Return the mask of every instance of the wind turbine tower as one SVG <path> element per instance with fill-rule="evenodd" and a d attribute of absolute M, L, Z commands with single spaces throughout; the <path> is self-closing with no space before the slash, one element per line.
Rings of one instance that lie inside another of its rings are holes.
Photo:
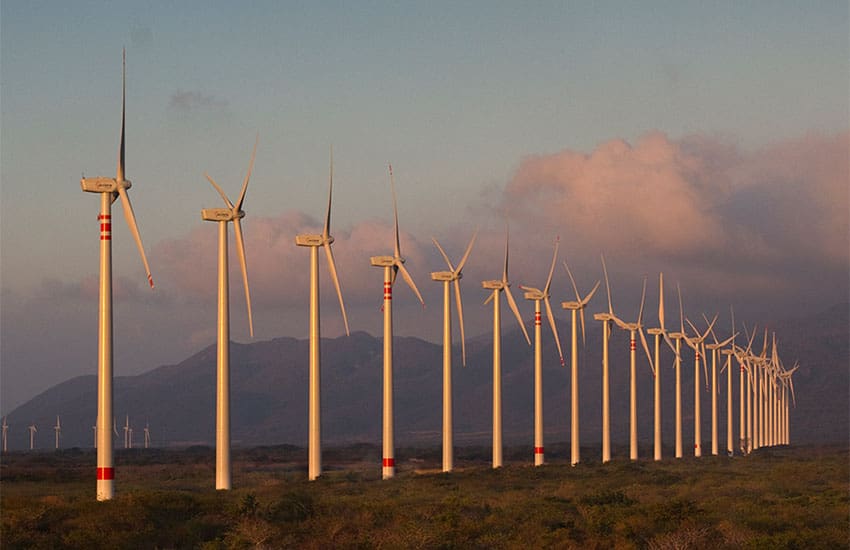
<path fill-rule="evenodd" d="M 462 306 L 459 281 L 462 277 L 462 270 L 469 256 L 477 235 L 477 231 L 473 235 L 462 258 L 455 268 L 436 239 L 432 239 L 448 267 L 448 271 L 431 272 L 431 280 L 443 282 L 444 311 L 443 320 L 443 448 L 442 463 L 443 472 L 450 472 L 453 468 L 453 436 L 451 348 L 452 335 L 451 328 L 451 310 L 450 287 L 454 285 L 460 330 L 462 353 L 462 365 L 466 366 L 465 339 Z"/>
<path fill-rule="evenodd" d="M 684 319 L 681 298 L 680 301 L 680 331 L 671 333 L 668 335 L 675 343 L 675 447 L 675 458 L 682 458 L 683 454 L 682 445 L 682 414 L 681 391 L 681 341 L 685 338 L 684 327 Z M 677 290 L 680 288 L 677 282 Z"/>
<path fill-rule="evenodd" d="M 60 419 L 59 415 L 57 415 L 56 424 L 53 428 L 55 433 L 55 449 L 57 450 L 59 449 L 60 439 L 61 428 Z"/>
<path fill-rule="evenodd" d="M 27 427 L 30 435 L 30 450 L 34 450 L 34 441 L 35 433 L 37 432 L 37 428 L 35 424 L 33 424 Z"/>
<path fill-rule="evenodd" d="M 370 258 L 371 265 L 383 268 L 383 303 L 382 307 L 383 315 L 383 375 L 382 456 L 382 479 L 389 479 L 395 476 L 394 443 L 394 422 L 393 407 L 394 403 L 393 382 L 393 328 L 392 305 L 392 289 L 399 270 L 404 280 L 412 290 L 424 307 L 424 302 L 412 278 L 404 265 L 405 260 L 401 255 L 400 248 L 396 197 L 391 163 L 389 169 L 394 215 L 394 255 L 374 256 Z"/>
<path fill-rule="evenodd" d="M 121 199 L 125 218 L 138 247 L 150 287 L 154 285 L 128 194 L 131 184 L 125 177 L 125 124 L 126 56 L 122 53 L 122 106 L 119 150 L 116 177 L 81 178 L 82 191 L 101 194 L 101 207 L 98 219 L 100 230 L 100 267 L 98 325 L 98 424 L 97 435 L 99 443 L 97 447 L 97 500 L 111 500 L 114 496 L 114 475 L 113 446 L 108 427 L 108 419 L 113 417 L 113 358 L 112 287 L 112 224 L 111 205 L 117 198 Z"/>
<path fill-rule="evenodd" d="M 309 325 L 309 373 L 308 450 L 308 479 L 315 480 L 322 472 L 321 449 L 321 382 L 320 349 L 319 290 L 318 251 L 320 247 L 325 250 L 329 271 L 339 299 L 346 335 L 350 335 L 346 313 L 331 246 L 335 239 L 330 234 L 331 209 L 333 178 L 333 152 L 331 148 L 328 203 L 325 225 L 322 234 L 300 234 L 295 237 L 296 245 L 310 248 L 310 302 Z"/>
<path fill-rule="evenodd" d="M 605 277 L 609 308 L 608 312 L 594 314 L 594 319 L 602 322 L 603 336 L 602 379 L 602 455 L 602 463 L 609 462 L 611 458 L 610 449 L 610 394 L 609 371 L 609 339 L 611 332 L 611 328 L 609 323 L 615 319 L 613 312 L 610 288 L 608 283 L 607 270 L 603 255 L 602 258 L 603 271 Z"/>
<path fill-rule="evenodd" d="M 144 430 L 144 447 L 145 449 L 149 448 L 150 444 L 150 434 L 149 425 L 146 421 L 146 424 Z"/>
<path fill-rule="evenodd" d="M 253 325 L 243 233 L 241 227 L 241 220 L 245 215 L 242 206 L 253 167 L 258 140 L 257 136 L 249 165 L 237 203 L 232 203 L 219 185 L 208 174 L 204 175 L 222 198 L 227 207 L 203 209 L 201 215 L 203 220 L 217 223 L 219 238 L 218 249 L 217 352 L 216 427 L 216 490 L 231 490 L 230 429 L 230 326 L 229 303 L 228 240 L 227 223 L 233 221 L 236 245 L 241 267 L 245 292 L 250 336 L 253 338 Z"/>
<path fill-rule="evenodd" d="M 492 427 L 493 431 L 492 438 L 492 468 L 500 468 L 503 464 L 502 426 L 501 379 L 501 328 L 500 305 L 500 292 L 504 291 L 510 308 L 516 318 L 528 344 L 531 344 L 528 334 L 518 310 L 517 305 L 510 290 L 510 283 L 508 279 L 508 266 L 509 238 L 506 230 L 505 260 L 503 274 L 501 280 L 487 280 L 482 282 L 482 287 L 493 291 L 484 303 L 493 302 L 493 412 Z"/>
<path fill-rule="evenodd" d="M 651 328 L 646 331 L 650 334 L 654 336 L 654 366 L 653 370 L 654 378 L 654 460 L 659 462 L 662 458 L 661 414 L 660 347 L 660 340 L 663 338 L 668 347 L 678 356 L 676 349 L 673 345 L 666 331 L 665 324 L 664 292 L 663 281 L 663 273 L 659 273 L 659 309 L 658 314 L 659 324 L 659 328 Z"/>
<path fill-rule="evenodd" d="M 564 265 L 575 293 L 576 301 L 561 302 L 562 308 L 571 310 L 571 465 L 574 466 L 580 462 L 579 403 L 579 396 L 577 338 L 577 312 L 580 313 L 583 349 L 586 341 L 585 334 L 585 321 L 584 310 L 600 285 L 600 281 L 597 281 L 592 290 L 582 299 L 578 291 L 577 285 L 565 260 Z"/>
<path fill-rule="evenodd" d="M 543 435 L 543 393 L 542 370 L 542 322 L 541 301 L 545 304 L 547 315 L 558 351 L 561 366 L 565 365 L 561 347 L 549 299 L 551 282 L 553 276 L 560 240 L 556 237 L 552 262 L 545 286 L 542 290 L 532 287 L 520 285 L 520 288 L 524 290 L 524 298 L 535 302 L 534 337 L 534 466 L 541 466 L 545 461 Z"/>
<path fill-rule="evenodd" d="M 7 451 L 7 435 L 8 429 L 7 418 L 3 416 L 2 425 L 2 448 L 4 453 L 8 452 Z"/>

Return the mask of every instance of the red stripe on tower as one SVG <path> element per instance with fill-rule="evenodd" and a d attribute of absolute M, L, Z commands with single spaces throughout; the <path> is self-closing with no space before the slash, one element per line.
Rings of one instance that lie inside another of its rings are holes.
<path fill-rule="evenodd" d="M 97 467 L 97 480 L 114 480 L 114 468 L 108 467 L 110 468 L 101 467 Z"/>
<path fill-rule="evenodd" d="M 636 349 L 636 340 L 634 339 L 630 339 L 630 351 L 635 351 Z"/>
<path fill-rule="evenodd" d="M 539 312 L 535 312 L 535 326 L 539 326 L 542 324 L 541 321 L 541 313 Z"/>
<path fill-rule="evenodd" d="M 388 282 L 384 282 L 384 299 L 387 300 L 391 300 L 392 298 L 392 284 Z"/>
<path fill-rule="evenodd" d="M 544 447 L 535 447 L 534 450 L 534 454 L 544 454 Z"/>
<path fill-rule="evenodd" d="M 395 463 L 394 458 L 384 458 L 383 461 L 383 467 L 395 467 Z"/>

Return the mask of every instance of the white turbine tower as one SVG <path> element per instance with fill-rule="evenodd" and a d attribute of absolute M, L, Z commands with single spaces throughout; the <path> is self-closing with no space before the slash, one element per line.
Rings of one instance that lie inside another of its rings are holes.
<path fill-rule="evenodd" d="M 130 448 L 129 437 L 129 433 L 131 429 L 129 423 L 129 415 L 125 415 L 125 426 L 123 427 L 124 435 L 124 448 L 126 449 Z"/>
<path fill-rule="evenodd" d="M 642 317 L 645 299 L 646 285 L 646 279 L 644 279 L 640 306 L 637 321 L 632 323 L 627 323 L 613 315 L 613 321 L 622 329 L 630 332 L 630 460 L 638 460 L 637 429 L 636 379 L 636 333 L 640 335 L 642 345 L 648 359 L 651 371 L 655 375 L 655 369 L 643 329 Z"/>
<path fill-rule="evenodd" d="M 57 415 L 56 424 L 53 428 L 55 433 L 55 449 L 57 450 L 59 449 L 61 428 L 60 419 L 59 415 Z"/>
<path fill-rule="evenodd" d="M 557 346 L 561 367 L 565 364 L 555 322 L 550 303 L 550 288 L 556 262 L 559 245 L 559 241 L 556 237 L 551 267 L 543 290 L 532 287 L 520 285 L 520 288 L 524 290 L 524 299 L 535 301 L 534 338 L 534 463 L 536 467 L 545 463 L 543 435 L 543 393 L 542 370 L 542 322 L 541 301 L 545 304 L 548 320 Z"/>
<path fill-rule="evenodd" d="M 36 431 L 37 433 L 37 428 L 35 424 L 33 424 L 27 427 L 30 435 L 30 450 L 34 450 L 34 438 Z"/>
<path fill-rule="evenodd" d="M 333 177 L 333 152 L 331 148 L 328 205 L 326 219 L 322 234 L 301 234 L 296 236 L 296 245 L 310 248 L 310 300 L 309 323 L 309 377 L 308 444 L 308 480 L 315 480 L 322 472 L 321 447 L 321 380 L 320 347 L 319 292 L 318 251 L 320 247 L 324 248 L 329 271 L 338 296 L 346 335 L 349 335 L 348 322 L 331 246 L 334 240 L 330 233 L 331 210 Z"/>
<path fill-rule="evenodd" d="M 7 452 L 7 435 L 8 429 L 7 418 L 3 416 L 2 425 L 2 448 L 4 453 Z"/>
<path fill-rule="evenodd" d="M 651 328 L 646 331 L 650 334 L 654 336 L 654 366 L 653 370 L 654 378 L 654 460 L 659 462 L 662 458 L 661 413 L 660 340 L 663 338 L 665 342 L 678 358 L 678 353 L 676 349 L 673 345 L 668 335 L 665 325 L 664 291 L 663 282 L 663 273 L 659 273 L 659 309 L 658 314 L 659 324 L 659 328 Z"/>
<path fill-rule="evenodd" d="M 466 366 L 464 325 L 459 281 L 462 277 L 462 270 L 469 256 L 477 235 L 477 230 L 472 237 L 461 260 L 455 268 L 436 239 L 432 239 L 450 270 L 431 273 L 431 280 L 443 282 L 444 311 L 443 320 L 443 445 L 442 466 L 443 472 L 450 472 L 453 468 L 453 438 L 451 344 L 452 340 L 450 286 L 454 285 L 460 330 L 462 357 L 462 365 Z"/>
<path fill-rule="evenodd" d="M 227 223 L 233 221 L 237 251 L 241 267 L 245 292 L 250 336 L 253 338 L 253 325 L 243 233 L 241 227 L 241 220 L 245 215 L 242 206 L 253 167 L 258 140 L 257 136 L 254 146 L 250 162 L 237 203 L 232 203 L 219 185 L 207 173 L 205 176 L 222 198 L 227 208 L 202 209 L 202 220 L 217 222 L 219 227 L 218 260 L 217 369 L 216 412 L 216 490 L 227 490 L 231 489 L 231 475 L 230 398 L 230 326 L 229 303 L 228 240 Z"/>
<path fill-rule="evenodd" d="M 383 446 L 382 459 L 382 479 L 388 479 L 394 477 L 395 471 L 394 448 L 393 381 L 393 328 L 392 305 L 392 289 L 399 270 L 404 280 L 413 291 L 424 307 L 424 302 L 411 276 L 404 266 L 405 260 L 401 255 L 400 248 L 398 222 L 398 216 L 392 168 L 390 163 L 389 172 L 393 202 L 394 222 L 394 255 L 374 256 L 370 258 L 371 266 L 383 267 L 383 303 L 382 307 L 383 315 L 383 391 L 382 440 Z"/>
<path fill-rule="evenodd" d="M 125 92 L 126 56 L 122 53 L 122 98 L 121 125 L 116 178 L 100 177 L 80 179 L 82 191 L 101 194 L 101 207 L 98 219 L 100 230 L 100 268 L 98 322 L 98 423 L 97 437 L 100 443 L 97 447 L 97 500 L 111 500 L 114 496 L 114 477 L 113 444 L 109 434 L 108 421 L 113 415 L 113 358 L 112 263 L 111 228 L 112 222 L 111 205 L 120 196 L 126 221 L 138 247 L 150 287 L 154 285 L 128 194 L 131 184 L 125 177 Z"/>
<path fill-rule="evenodd" d="M 578 291 L 577 285 L 565 260 L 563 263 L 575 292 L 576 300 L 572 301 L 562 302 L 562 308 L 571 310 L 571 465 L 576 465 L 580 460 L 579 406 L 578 358 L 577 341 L 577 312 L 580 312 L 583 348 L 585 343 L 585 323 L 584 310 L 600 285 L 600 281 L 597 281 L 592 290 L 582 299 Z"/>
<path fill-rule="evenodd" d="M 704 333 L 700 334 L 699 330 L 688 319 L 688 323 L 694 332 L 694 337 L 685 337 L 684 339 L 688 346 L 694 350 L 695 354 L 694 385 L 694 457 L 702 457 L 701 436 L 701 410 L 700 397 L 699 370 L 700 359 L 702 358 L 703 365 L 706 378 L 706 386 L 708 385 L 707 374 L 705 339 L 711 331 L 717 319 L 717 314 L 715 316 Z"/>
<path fill-rule="evenodd" d="M 602 463 L 610 461 L 610 395 L 609 372 L 609 339 L 611 332 L 610 322 L 615 319 L 613 311 L 610 288 L 604 256 L 601 256 L 606 285 L 609 309 L 607 313 L 600 313 L 594 314 L 594 319 L 602 322 L 603 336 L 602 379 Z"/>
<path fill-rule="evenodd" d="M 682 439 L 682 414 L 681 391 L 681 341 L 686 337 L 684 329 L 684 318 L 680 292 L 678 282 L 677 289 L 680 298 L 679 302 L 680 308 L 680 330 L 669 334 L 669 336 L 675 343 L 675 448 L 675 458 L 682 458 L 683 454 Z"/>
<path fill-rule="evenodd" d="M 144 430 L 144 447 L 145 449 L 149 448 L 151 440 L 150 437 L 150 432 L 149 425 L 146 421 L 146 424 Z"/>
<path fill-rule="evenodd" d="M 722 342 L 718 341 L 713 330 L 710 330 L 714 343 L 704 345 L 704 348 L 711 351 L 712 367 L 711 384 L 712 404 L 711 427 L 711 452 L 713 456 L 718 455 L 719 449 L 717 419 L 717 396 L 719 392 L 717 381 L 717 364 L 718 354 L 723 352 L 725 347 L 735 339 L 735 333 L 726 340 Z M 731 425 L 731 411 L 727 411 L 727 431 L 730 431 Z M 728 377 L 728 389 L 727 393 L 731 396 L 731 373 Z M 731 439 L 727 439 L 727 452 L 731 452 Z M 705 322 L 709 323 L 707 317 L 703 315 Z M 729 362 L 729 355 L 727 355 L 727 365 Z"/>
<path fill-rule="evenodd" d="M 501 364 L 501 335 L 500 292 L 504 291 L 510 308 L 516 318 L 528 344 L 531 344 L 528 334 L 518 310 L 518 308 L 510 289 L 511 284 L 508 279 L 508 268 L 509 238 L 506 230 L 506 239 L 504 268 L 501 280 L 487 280 L 482 282 L 482 288 L 493 290 L 484 303 L 493 302 L 493 379 L 492 460 L 492 468 L 498 468 L 503 465 L 502 456 L 503 448 L 502 441 Z"/>

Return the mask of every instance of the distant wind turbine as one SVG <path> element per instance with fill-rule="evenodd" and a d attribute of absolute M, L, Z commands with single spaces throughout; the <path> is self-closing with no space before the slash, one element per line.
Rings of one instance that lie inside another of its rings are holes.
<path fill-rule="evenodd" d="M 682 415 L 681 392 L 681 342 L 686 336 L 684 330 L 684 318 L 680 292 L 678 282 L 676 287 L 680 297 L 679 303 L 680 307 L 680 330 L 669 334 L 669 336 L 675 343 L 675 352 L 676 356 L 675 361 L 675 458 L 682 458 L 683 454 L 682 441 Z"/>
<path fill-rule="evenodd" d="M 123 427 L 124 435 L 124 448 L 126 449 L 130 448 L 129 437 L 129 433 L 131 429 L 129 423 L 129 415 L 125 415 L 125 426 Z"/>
<path fill-rule="evenodd" d="M 550 288 L 558 253 L 559 239 L 556 237 L 552 262 L 545 286 L 542 290 L 532 287 L 520 285 L 520 288 L 524 290 L 524 298 L 535 302 L 534 337 L 534 466 L 539 466 L 545 463 L 543 436 L 543 393 L 542 370 L 542 322 L 541 301 L 545 304 L 548 319 L 558 351 L 561 367 L 565 364 L 555 322 L 550 303 Z"/>
<path fill-rule="evenodd" d="M 460 262 L 455 268 L 443 249 L 435 238 L 432 239 L 450 270 L 431 273 L 431 280 L 443 282 L 444 313 L 443 318 L 443 448 L 442 467 L 444 472 L 450 472 L 453 468 L 453 439 L 451 345 L 452 338 L 451 325 L 451 310 L 450 287 L 453 283 L 455 291 L 455 298 L 457 306 L 460 331 L 462 355 L 462 365 L 466 366 L 465 340 L 462 305 L 459 281 L 462 277 L 462 270 L 468 258 L 474 244 L 478 231 L 473 235 Z"/>
<path fill-rule="evenodd" d="M 718 353 L 722 353 L 727 345 L 734 340 L 735 336 L 734 334 L 726 340 L 722 342 L 718 341 L 713 330 L 711 332 L 714 344 L 707 344 L 703 347 L 711 351 L 712 366 L 711 385 L 712 404 L 711 427 L 711 454 L 714 456 L 718 455 L 719 449 L 717 419 L 717 397 L 719 390 L 717 383 L 717 365 Z M 728 380 L 730 388 L 727 393 L 731 396 L 731 375 L 729 375 Z M 727 447 L 731 447 L 731 438 L 727 442 Z M 731 413 L 727 415 L 729 423 L 731 421 Z M 704 319 L 708 325 L 708 318 L 704 315 Z M 731 426 L 731 424 L 727 426 L 727 432 Z M 727 453 L 731 450 L 727 448 Z M 727 355 L 727 364 L 729 358 Z"/>
<path fill-rule="evenodd" d="M 30 450 L 34 450 L 34 441 L 35 433 L 37 432 L 37 428 L 35 424 L 33 423 L 32 425 L 28 426 L 28 429 L 30 437 Z"/>
<path fill-rule="evenodd" d="M 150 432 L 149 425 L 146 421 L 146 424 L 144 430 L 144 447 L 145 449 L 149 448 L 151 440 L 150 439 Z"/>
<path fill-rule="evenodd" d="M 600 281 L 597 281 L 591 291 L 582 299 L 578 291 L 577 285 L 565 260 L 563 264 L 572 284 L 576 297 L 575 301 L 562 302 L 562 308 L 571 310 L 571 443 L 571 465 L 579 464 L 580 458 L 579 407 L 579 395 L 577 339 L 577 312 L 580 312 L 583 349 L 585 342 L 585 323 L 584 310 L 600 285 Z"/>
<path fill-rule="evenodd" d="M 503 452 L 502 437 L 501 370 L 501 335 L 500 292 L 504 291 L 510 308 L 516 318 L 528 344 L 531 343 L 526 329 L 519 313 L 518 308 L 510 289 L 511 284 L 508 280 L 508 269 L 509 237 L 506 229 L 505 257 L 503 274 L 501 280 L 487 280 L 482 282 L 482 288 L 493 290 L 484 303 L 493 302 L 493 377 L 492 464 L 492 468 L 498 468 L 502 466 L 502 456 Z"/>
<path fill-rule="evenodd" d="M 216 490 L 231 490 L 230 386 L 230 326 L 229 303 L 228 238 L 227 223 L 233 221 L 236 246 L 241 267 L 245 292 L 250 336 L 253 338 L 253 323 L 247 273 L 247 267 L 241 221 L 245 214 L 242 208 L 254 163 L 258 141 L 257 135 L 248 168 L 239 197 L 235 204 L 231 202 L 220 186 L 206 173 L 205 176 L 222 198 L 227 207 L 203 209 L 201 213 L 203 220 L 217 222 L 219 230 L 218 258 L 217 373 L 216 408 Z"/>
<path fill-rule="evenodd" d="M 2 424 L 2 443 L 3 453 L 7 452 L 7 434 L 8 430 L 7 417 L 3 417 Z"/>
<path fill-rule="evenodd" d="M 404 265 L 405 260 L 401 255 L 399 237 L 397 205 L 392 168 L 390 163 L 389 170 L 394 216 L 394 255 L 374 256 L 370 258 L 371 266 L 383 267 L 383 303 L 382 307 L 383 315 L 383 389 L 382 442 L 383 446 L 382 459 L 382 479 L 388 479 L 395 476 L 394 445 L 394 422 L 393 407 L 394 403 L 393 382 L 393 328 L 392 305 L 392 290 L 399 270 L 404 280 L 412 290 L 424 307 L 424 302 L 412 278 Z"/>
<path fill-rule="evenodd" d="M 333 174 L 333 151 L 331 148 L 328 205 L 325 224 L 322 234 L 302 234 L 296 236 L 296 245 L 310 248 L 310 300 L 309 323 L 309 407 L 308 430 L 308 480 L 315 480 L 322 472 L 321 445 L 321 379 L 319 301 L 318 250 L 321 246 L 325 252 L 329 271 L 338 296 L 346 335 L 350 334 L 343 300 L 331 246 L 334 240 L 330 233 Z"/>
<path fill-rule="evenodd" d="M 60 437 L 61 429 L 60 418 L 57 414 L 56 424 L 53 428 L 55 433 L 55 449 L 58 450 L 60 445 Z"/>
<path fill-rule="evenodd" d="M 659 273 L 659 308 L 658 312 L 659 328 L 651 328 L 646 331 L 650 334 L 654 336 L 654 366 L 653 370 L 654 378 L 654 460 L 659 462 L 662 458 L 661 413 L 661 381 L 660 358 L 660 340 L 663 338 L 665 342 L 678 358 L 678 353 L 676 349 L 673 345 L 668 335 L 665 325 L 664 291 L 663 278 L 663 273 Z"/>
<path fill-rule="evenodd" d="M 153 281 L 128 193 L 132 183 L 125 179 L 125 124 L 126 56 L 124 51 L 122 55 L 122 106 L 119 150 L 116 177 L 81 178 L 82 191 L 101 194 L 101 207 L 98 219 L 100 230 L 100 270 L 98 320 L 98 438 L 100 443 L 97 447 L 97 500 L 111 500 L 114 496 L 114 477 L 113 442 L 109 436 L 108 421 L 113 415 L 113 359 L 112 256 L 111 205 L 120 196 L 126 221 L 138 247 L 150 287 L 154 287 Z"/>
<path fill-rule="evenodd" d="M 702 358 L 704 370 L 707 378 L 706 356 L 704 340 L 711 331 L 717 319 L 716 315 L 702 335 L 688 318 L 688 323 L 695 333 L 693 337 L 684 337 L 686 344 L 694 350 L 695 354 L 694 381 L 694 457 L 702 457 L 701 436 L 701 415 L 700 394 L 699 371 L 700 359 Z"/>

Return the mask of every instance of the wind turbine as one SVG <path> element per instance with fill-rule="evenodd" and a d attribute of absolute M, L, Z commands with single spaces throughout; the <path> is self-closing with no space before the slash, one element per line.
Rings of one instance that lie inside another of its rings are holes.
<path fill-rule="evenodd" d="M 659 462 L 662 458 L 661 415 L 661 386 L 659 361 L 660 355 L 660 340 L 663 338 L 665 342 L 678 358 L 678 352 L 672 343 L 668 335 L 665 325 L 664 291 L 663 284 L 663 273 L 659 273 L 659 309 L 658 314 L 659 324 L 659 328 L 651 328 L 646 331 L 650 334 L 654 336 L 654 366 L 653 370 L 654 378 L 654 460 Z"/>
<path fill-rule="evenodd" d="M 383 434 L 383 444 L 382 479 L 388 479 L 394 477 L 395 472 L 394 449 L 393 382 L 393 329 L 392 306 L 392 289 L 398 272 L 400 271 L 404 280 L 413 291 L 424 307 L 424 302 L 411 276 L 404 266 L 405 260 L 401 255 L 399 239 L 398 218 L 395 189 L 392 168 L 390 163 L 389 169 L 394 215 L 394 232 L 395 238 L 393 255 L 375 256 L 370 258 L 371 265 L 383 268 L 383 285 L 384 290 L 382 307 L 383 315 L 383 416 L 382 420 Z"/>
<path fill-rule="evenodd" d="M 714 343 L 703 346 L 711 351 L 712 365 L 712 386 L 711 390 L 712 394 L 711 442 L 711 454 L 717 456 L 719 451 L 717 421 L 717 396 L 719 392 L 717 385 L 717 365 L 718 353 L 724 353 L 727 345 L 734 341 L 735 336 L 734 331 L 732 336 L 722 342 L 718 341 L 713 330 L 711 332 Z M 729 434 L 727 438 L 727 453 L 732 452 L 731 429 L 731 401 L 727 405 L 727 431 Z M 727 377 L 728 384 L 727 393 L 731 398 L 731 372 Z M 727 356 L 727 364 L 725 368 L 729 366 L 731 352 Z M 706 323 L 708 323 L 708 319 L 704 316 Z"/>
<path fill-rule="evenodd" d="M 125 417 L 125 426 L 123 427 L 124 435 L 124 449 L 130 448 L 129 437 L 129 432 L 131 429 L 129 423 L 129 417 L 127 414 Z"/>
<path fill-rule="evenodd" d="M 680 306 L 680 331 L 671 333 L 668 335 L 675 343 L 675 352 L 676 356 L 675 363 L 675 458 L 682 458 L 682 420 L 681 397 L 681 340 L 686 337 L 684 330 L 684 320 L 682 304 L 680 298 L 679 302 Z M 677 284 L 677 290 L 681 296 L 678 283 Z"/>
<path fill-rule="evenodd" d="M 331 148 L 328 205 L 325 224 L 322 234 L 306 234 L 296 235 L 296 245 L 310 248 L 310 301 L 309 324 L 309 405 L 308 428 L 308 480 L 315 480 L 322 472 L 321 449 L 321 391 L 319 295 L 318 250 L 324 248 L 331 277 L 336 289 L 342 314 L 346 335 L 349 335 L 349 328 L 336 268 L 331 247 L 334 239 L 330 234 L 331 208 L 333 177 L 333 152 Z"/>
<path fill-rule="evenodd" d="M 201 215 L 203 220 L 217 222 L 219 235 L 218 252 L 217 377 L 216 404 L 216 490 L 231 490 L 230 385 L 230 326 L 229 303 L 228 240 L 227 223 L 233 221 L 236 245 L 241 267 L 245 292 L 250 336 L 253 338 L 253 323 L 247 273 L 247 267 L 241 221 L 245 215 L 242 206 L 253 167 L 258 140 L 257 135 L 248 168 L 237 203 L 232 203 L 219 185 L 205 172 L 205 176 L 222 198 L 227 207 L 203 209 Z"/>
<path fill-rule="evenodd" d="M 562 308 L 570 310 L 572 319 L 571 328 L 571 465 L 576 465 L 580 460 L 579 405 L 578 375 L 577 368 L 578 360 L 577 355 L 577 312 L 580 312 L 583 347 L 585 343 L 585 323 L 584 310 L 600 285 L 600 281 L 597 281 L 592 290 L 582 299 L 578 291 L 577 285 L 565 260 L 563 263 L 575 292 L 576 300 L 572 301 L 562 302 Z"/>
<path fill-rule="evenodd" d="M 615 319 L 611 300 L 610 285 L 608 284 L 607 269 L 603 256 L 601 256 L 608 298 L 608 312 L 594 314 L 594 319 L 602 322 L 603 335 L 602 380 L 602 389 L 603 393 L 602 400 L 602 463 L 610 461 L 610 394 L 609 371 L 609 339 L 611 332 L 611 328 L 609 323 Z"/>
<path fill-rule="evenodd" d="M 145 449 L 149 448 L 150 444 L 150 434 L 149 425 L 146 421 L 146 424 L 144 430 L 144 447 Z"/>
<path fill-rule="evenodd" d="M 727 455 L 731 457 L 734 453 L 733 428 L 733 419 L 732 374 L 731 359 L 734 354 L 736 333 L 735 331 L 734 310 L 732 306 L 730 306 L 732 325 L 731 324 L 732 337 L 730 338 L 731 344 L 730 348 L 726 348 L 722 346 L 721 354 L 726 356 L 725 364 L 721 371 L 726 370 L 727 376 Z"/>
<path fill-rule="evenodd" d="M 695 352 L 694 391 L 694 457 L 702 457 L 701 440 L 701 414 L 700 395 L 699 372 L 700 357 L 702 359 L 706 377 L 706 386 L 707 384 L 707 375 L 706 356 L 704 340 L 711 331 L 717 319 L 716 314 L 705 332 L 701 334 L 688 318 L 688 323 L 695 333 L 695 337 L 689 337 L 685 336 L 684 340 Z M 716 412 L 716 402 L 713 410 Z M 713 372 L 717 372 L 714 369 L 715 365 L 713 365 Z"/>
<path fill-rule="evenodd" d="M 450 282 L 454 287 L 460 328 L 462 355 L 462 365 L 466 366 L 465 339 L 462 306 L 459 281 L 462 277 L 462 270 L 468 258 L 477 235 L 477 229 L 471 239 L 462 258 L 455 268 L 436 239 L 432 239 L 450 270 L 431 273 L 431 280 L 443 282 L 444 311 L 443 318 L 443 462 L 443 472 L 450 472 L 453 468 L 453 431 L 452 408 L 451 334 L 451 315 Z"/>
<path fill-rule="evenodd" d="M 740 366 L 739 403 L 739 425 L 740 447 L 742 454 L 748 454 L 752 450 L 751 443 L 752 432 L 751 431 L 751 401 L 752 393 L 749 386 L 751 379 L 749 372 L 748 357 L 753 341 L 755 334 L 755 330 L 752 335 L 747 335 L 749 341 L 746 350 L 737 346 L 733 346 L 733 353 Z M 746 326 L 743 327 L 746 335 Z"/>
<path fill-rule="evenodd" d="M 508 269 L 509 237 L 506 229 L 506 239 L 504 268 L 501 280 L 486 280 L 481 283 L 483 288 L 493 290 L 483 304 L 493 301 L 493 404 L 492 465 L 494 469 L 502 466 L 502 414 L 501 391 L 502 384 L 501 379 L 501 328 L 500 305 L 500 292 L 504 291 L 510 308 L 516 318 L 528 344 L 531 344 L 528 334 L 521 317 L 516 303 L 510 289 L 511 284 L 508 280 Z"/>
<path fill-rule="evenodd" d="M 535 398 L 534 413 L 534 466 L 541 466 L 544 462 L 543 425 L 543 397 L 542 374 L 542 326 L 541 302 L 545 303 L 548 320 L 557 346 L 561 366 L 565 365 L 561 347 L 550 303 L 550 287 L 559 248 L 559 239 L 556 237 L 552 262 L 545 286 L 543 290 L 532 287 L 520 285 L 525 299 L 535 301 L 535 319 L 534 324 L 535 328 L 534 345 L 534 394 Z"/>
<path fill-rule="evenodd" d="M 7 451 L 7 435 L 8 429 L 7 418 L 3 416 L 2 425 L 2 438 L 3 452 L 6 453 Z"/>
<path fill-rule="evenodd" d="M 60 418 L 58 414 L 57 417 L 56 424 L 53 428 L 55 432 L 55 449 L 57 450 L 59 449 L 60 435 L 61 429 Z"/>
<path fill-rule="evenodd" d="M 33 424 L 27 427 L 30 435 L 30 450 L 34 450 L 34 436 L 37 431 L 37 428 L 35 424 Z"/>
<path fill-rule="evenodd" d="M 100 230 L 100 267 L 98 323 L 98 438 L 100 443 L 97 447 L 97 500 L 111 500 L 114 496 L 114 472 L 113 447 L 108 428 L 108 419 L 113 416 L 113 369 L 112 276 L 112 222 L 111 205 L 120 196 L 126 221 L 138 247 L 150 287 L 154 287 L 153 281 L 128 193 L 132 183 L 125 179 L 125 128 L 126 54 L 122 52 L 122 100 L 121 123 L 117 169 L 115 178 L 101 177 L 80 179 L 82 191 L 101 194 L 101 207 L 98 219 Z"/>
<path fill-rule="evenodd" d="M 637 429 L 636 383 L 636 331 L 640 336 L 642 345 L 648 359 L 651 371 L 654 373 L 655 369 L 643 329 L 642 318 L 645 298 L 646 286 L 646 277 L 643 283 L 642 295 L 637 322 L 631 323 L 626 323 L 614 315 L 612 315 L 614 322 L 622 329 L 630 332 L 630 460 L 638 460 Z M 606 279 L 606 287 L 608 286 L 607 277 Z"/>

